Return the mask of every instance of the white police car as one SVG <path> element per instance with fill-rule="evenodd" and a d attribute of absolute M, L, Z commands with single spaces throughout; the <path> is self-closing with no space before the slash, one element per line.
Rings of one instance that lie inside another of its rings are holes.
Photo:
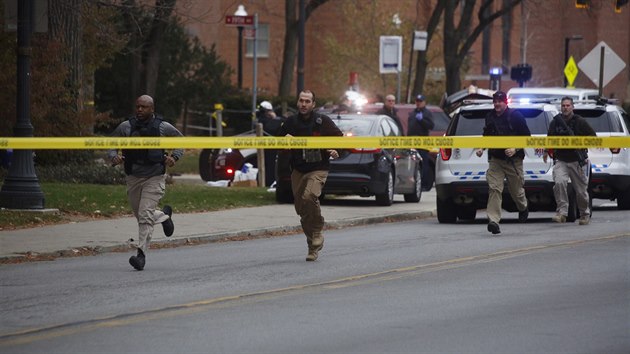
<path fill-rule="evenodd" d="M 589 192 L 593 198 L 617 200 L 618 210 L 630 210 L 630 147 L 604 147 L 602 148 L 589 148 L 589 158 L 591 163 L 592 173 L 589 185 Z M 584 117 L 595 131 L 599 137 L 630 136 L 630 119 L 627 113 L 620 107 L 613 104 L 609 104 L 604 100 L 598 101 L 578 101 L 574 103 L 574 113 Z"/>
<path fill-rule="evenodd" d="M 488 188 L 486 180 L 486 172 L 488 168 L 487 150 L 481 158 L 475 154 L 475 148 L 457 148 L 447 149 L 443 148 L 438 155 L 436 166 L 437 215 L 439 223 L 453 223 L 459 220 L 475 220 L 477 210 L 486 208 L 488 197 Z M 545 164 L 542 158 L 544 148 L 525 148 L 524 170 L 525 188 L 529 211 L 555 211 L 556 207 L 553 191 L 552 162 L 550 158 Z M 472 102 L 460 107 L 455 113 L 446 132 L 445 136 L 482 136 L 486 115 L 494 108 L 490 100 Z M 559 111 L 555 105 L 550 103 L 529 103 L 527 104 L 510 104 L 509 108 L 518 110 L 525 118 L 532 136 L 546 136 L 550 122 Z M 506 185 L 504 191 L 502 208 L 510 212 L 518 212 L 516 206 L 510 196 Z M 568 220 L 573 221 L 579 216 L 574 194 L 570 192 L 570 200 Z"/>
<path fill-rule="evenodd" d="M 512 103 L 525 103 L 539 99 L 552 99 L 559 100 L 564 97 L 571 97 L 574 101 L 579 100 L 596 99 L 599 97 L 599 93 L 597 89 L 574 88 L 554 87 L 515 87 L 510 89 L 507 93 L 508 100 Z"/>

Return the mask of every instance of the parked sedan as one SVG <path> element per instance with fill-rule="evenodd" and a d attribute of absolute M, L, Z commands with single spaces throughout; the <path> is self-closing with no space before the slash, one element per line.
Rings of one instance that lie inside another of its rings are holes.
<path fill-rule="evenodd" d="M 422 160 L 418 152 L 414 149 L 356 148 L 358 149 L 339 149 L 339 158 L 331 160 L 330 170 L 327 181 L 323 189 L 323 194 L 342 195 L 358 195 L 364 197 L 375 196 L 377 205 L 388 206 L 393 203 L 394 194 L 403 194 L 406 202 L 419 202 L 421 197 L 421 172 Z M 376 137 L 399 136 L 403 135 L 394 120 L 387 116 L 368 114 L 330 114 L 329 115 L 346 137 L 357 136 L 372 136 Z M 278 202 L 293 202 L 291 187 L 288 149 L 279 153 L 276 165 L 276 198 Z"/>
<path fill-rule="evenodd" d="M 430 136 L 443 136 L 450 122 L 451 118 L 447 115 L 443 109 L 438 106 L 432 105 L 425 106 L 432 112 L 434 123 L 434 127 L 430 132 Z M 429 161 L 423 162 L 429 164 L 429 176 L 422 176 L 426 186 L 428 186 L 425 191 L 431 190 L 435 180 L 435 163 L 438 151 L 438 149 L 437 148 L 429 150 Z M 406 135 L 409 114 L 416 108 L 416 104 L 396 104 L 397 115 L 403 127 L 404 132 L 403 135 Z M 362 113 L 374 113 L 383 107 L 383 103 L 367 104 L 362 109 Z"/>

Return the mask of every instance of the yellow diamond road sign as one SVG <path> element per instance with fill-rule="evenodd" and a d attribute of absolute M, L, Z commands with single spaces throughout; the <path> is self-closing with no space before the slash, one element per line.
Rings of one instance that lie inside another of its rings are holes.
<path fill-rule="evenodd" d="M 579 70 L 573 58 L 573 56 L 571 56 L 568 61 L 564 69 L 564 73 L 567 79 L 568 83 L 569 86 L 573 86 L 573 83 L 578 74 Z"/>

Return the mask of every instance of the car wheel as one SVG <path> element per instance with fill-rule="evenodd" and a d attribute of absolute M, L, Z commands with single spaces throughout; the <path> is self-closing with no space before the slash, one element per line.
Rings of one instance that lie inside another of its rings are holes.
<path fill-rule="evenodd" d="M 454 203 L 449 199 L 443 200 L 437 197 L 436 201 L 437 207 L 437 216 L 439 223 L 456 223 L 457 219 L 456 208 Z"/>
<path fill-rule="evenodd" d="M 620 210 L 630 210 L 630 188 L 624 192 L 620 193 L 617 198 L 617 208 Z"/>
<path fill-rule="evenodd" d="M 570 185 L 569 184 L 568 191 L 568 196 L 569 202 L 568 209 L 567 222 L 573 222 L 579 218 L 579 211 L 577 206 L 577 202 L 575 192 L 572 186 Z"/>
<path fill-rule="evenodd" d="M 213 163 L 215 152 L 215 150 L 211 149 L 203 149 L 199 156 L 199 162 L 198 166 L 200 176 L 202 180 L 207 181 L 212 181 L 212 174 L 211 167 Z"/>
<path fill-rule="evenodd" d="M 458 208 L 458 217 L 460 220 L 464 220 L 469 221 L 475 220 L 477 211 L 477 210 L 474 206 L 472 207 L 462 207 Z"/>
<path fill-rule="evenodd" d="M 432 188 L 434 183 L 435 177 L 435 166 L 434 164 L 430 164 L 427 176 L 423 176 L 423 184 L 424 186 L 423 191 L 430 191 Z"/>
<path fill-rule="evenodd" d="M 415 175 L 414 178 L 414 193 L 404 194 L 404 198 L 405 202 L 416 202 L 416 203 L 420 201 L 422 192 L 422 182 L 421 173 L 419 169 L 416 169 Z"/>
<path fill-rule="evenodd" d="M 390 171 L 388 174 L 386 185 L 386 192 L 382 194 L 376 194 L 376 204 L 382 206 L 390 206 L 393 204 L 394 194 L 394 184 L 393 173 Z"/>

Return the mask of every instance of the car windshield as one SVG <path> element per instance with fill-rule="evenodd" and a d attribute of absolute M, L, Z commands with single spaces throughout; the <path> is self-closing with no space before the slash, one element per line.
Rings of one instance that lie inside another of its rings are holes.
<path fill-rule="evenodd" d="M 619 120 L 612 116 L 616 113 L 595 109 L 576 110 L 573 112 L 583 117 L 596 132 L 623 132 L 623 129 L 619 123 Z"/>
<path fill-rule="evenodd" d="M 491 110 L 464 110 L 458 114 L 457 126 L 454 135 L 458 136 L 479 135 L 483 135 L 483 128 L 485 124 L 485 117 Z M 529 109 L 517 109 L 526 118 L 526 122 L 531 133 L 532 134 L 546 134 L 548 130 L 547 117 L 551 119 L 550 114 L 540 109 L 527 108 Z"/>

